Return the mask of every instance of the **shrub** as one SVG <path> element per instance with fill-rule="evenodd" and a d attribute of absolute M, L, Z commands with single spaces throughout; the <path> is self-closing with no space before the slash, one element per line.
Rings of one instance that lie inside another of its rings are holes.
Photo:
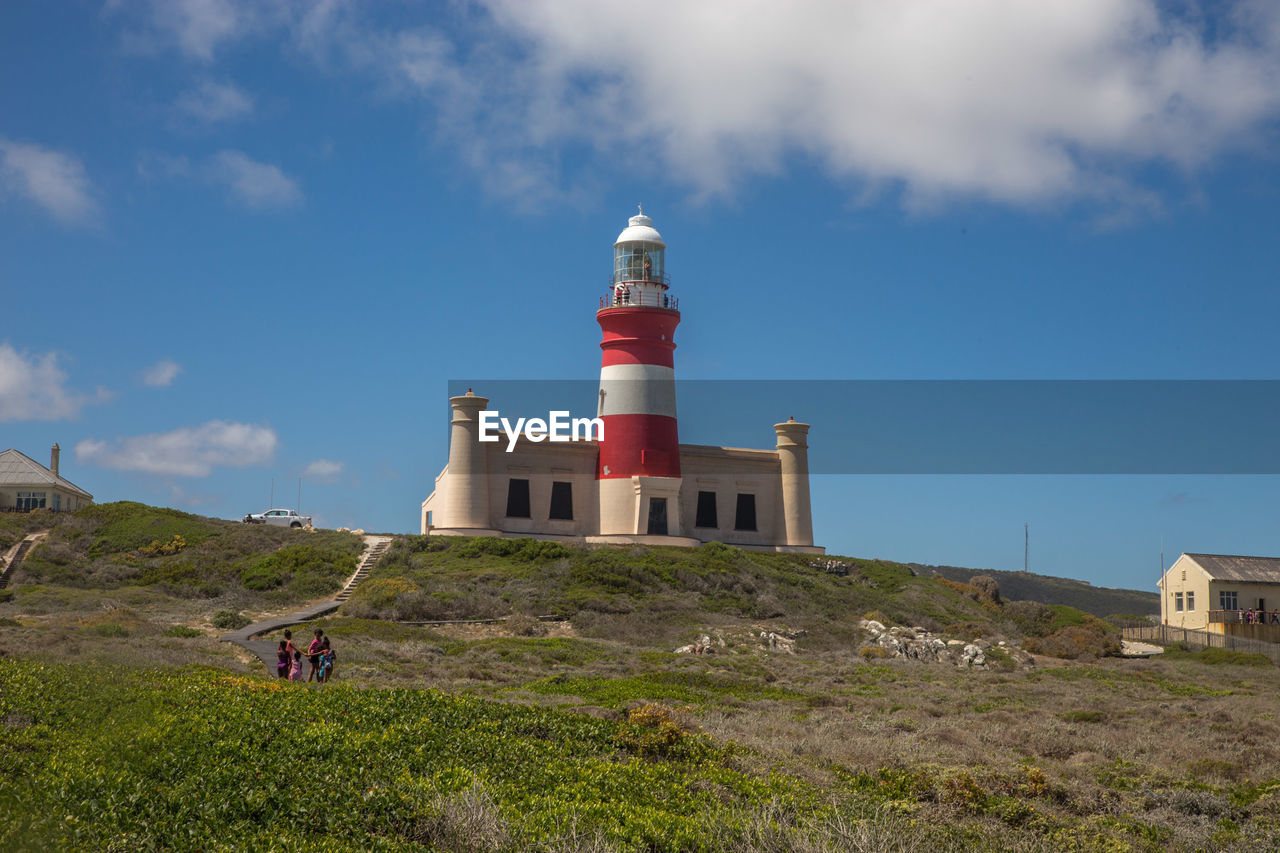
<path fill-rule="evenodd" d="M 226 609 L 215 611 L 210 621 L 214 627 L 226 630 L 235 630 L 250 624 L 250 620 L 237 611 Z"/>
<path fill-rule="evenodd" d="M 14 593 L 12 589 L 0 589 L 0 603 L 4 603 L 13 599 Z"/>
<path fill-rule="evenodd" d="M 175 534 L 169 541 L 155 540 L 149 544 L 138 549 L 140 554 L 147 556 L 165 556 L 179 553 L 187 547 L 187 540 L 180 534 Z"/>
<path fill-rule="evenodd" d="M 1027 637 L 1043 637 L 1052 632 L 1052 625 L 1054 618 L 1054 612 L 1046 606 L 1038 602 L 1032 601 L 1013 601 L 1007 603 L 1003 609 L 1003 615 L 1011 621 L 1022 636 Z"/>
<path fill-rule="evenodd" d="M 390 614 L 394 609 L 399 598 L 407 594 L 419 592 L 421 587 L 402 576 L 367 580 L 356 588 L 351 597 L 352 603 L 358 603 L 376 614 Z"/>
<path fill-rule="evenodd" d="M 880 646 L 876 645 L 869 645 L 862 647 L 859 651 L 859 655 L 867 660 L 876 660 L 888 658 L 889 654 L 887 650 Z"/>
<path fill-rule="evenodd" d="M 547 632 L 546 626 L 535 618 L 525 614 L 515 614 L 506 620 L 506 627 L 513 635 L 527 637 L 536 637 L 545 636 Z"/>
<path fill-rule="evenodd" d="M 960 639 L 969 639 L 989 637 L 996 633 L 990 624 L 974 621 L 962 621 L 947 625 L 943 630 L 944 634 Z"/>
<path fill-rule="evenodd" d="M 1104 715 L 1101 711 L 1091 710 L 1075 710 L 1058 714 L 1059 718 L 1066 722 L 1080 722 L 1095 723 L 1104 721 Z"/>
<path fill-rule="evenodd" d="M 989 575 L 977 575 L 969 579 L 969 585 L 971 585 L 997 605 L 1001 604 L 1001 600 L 998 583 L 995 578 Z"/>
<path fill-rule="evenodd" d="M 615 734 L 614 742 L 624 750 L 648 757 L 693 759 L 711 751 L 705 738 L 685 731 L 672 708 L 656 703 L 647 703 L 627 710 L 626 724 Z"/>
<path fill-rule="evenodd" d="M 1067 659 L 1079 659 L 1087 656 L 1098 657 L 1118 653 L 1120 649 L 1120 643 L 1117 635 L 1108 631 L 1101 631 L 1091 626 L 1078 625 L 1061 628 L 1048 636 L 1027 638 L 1023 643 L 1023 648 L 1029 652 Z"/>
<path fill-rule="evenodd" d="M 206 636 L 203 631 L 183 625 L 175 625 L 168 628 L 162 635 L 166 637 L 185 638 L 193 638 Z"/>

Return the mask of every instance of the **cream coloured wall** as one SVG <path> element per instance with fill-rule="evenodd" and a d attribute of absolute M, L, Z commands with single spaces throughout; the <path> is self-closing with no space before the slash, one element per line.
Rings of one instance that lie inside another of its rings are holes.
<path fill-rule="evenodd" d="M 594 442 L 530 442 L 521 436 L 513 452 L 506 453 L 506 441 L 480 445 L 484 460 L 468 459 L 471 467 L 488 472 L 479 491 L 486 494 L 487 510 L 483 517 L 474 512 L 474 501 L 449 493 L 452 489 L 472 487 L 474 478 L 456 477 L 448 465 L 436 478 L 435 489 L 421 505 L 420 529 L 425 533 L 473 534 L 483 532 L 573 540 L 619 535 L 637 539 L 646 535 L 649 497 L 667 496 L 669 536 L 690 541 L 715 541 L 755 548 L 789 548 L 783 494 L 782 465 L 778 451 L 681 444 L 682 478 L 635 478 L 596 480 L 597 449 Z M 530 518 L 511 518 L 506 515 L 509 483 L 513 477 L 530 481 Z M 549 519 L 552 484 L 558 480 L 572 484 L 574 519 L 568 520 Z M 698 491 L 715 491 L 717 503 L 717 527 L 695 528 Z M 735 530 L 735 513 L 738 493 L 755 496 L 757 529 L 753 531 Z M 601 511 L 612 512 L 610 532 L 604 532 Z M 453 519 L 453 507 L 466 507 L 465 519 Z M 810 544 L 795 549 L 821 552 Z"/>
<path fill-rule="evenodd" d="M 1206 629 L 1208 625 L 1208 611 L 1216 608 L 1216 602 L 1210 603 L 1210 578 L 1192 558 L 1184 554 L 1168 568 L 1158 585 L 1161 591 L 1161 621 L 1167 625 L 1191 629 Z M 1184 610 L 1180 612 L 1175 609 L 1175 593 L 1183 593 Z M 1194 597 L 1194 610 L 1185 610 L 1185 596 L 1189 591 Z"/>
<path fill-rule="evenodd" d="M 729 544 L 755 546 L 784 545 L 781 466 L 776 451 L 689 445 L 680 445 L 683 480 L 680 499 L 684 535 L 703 541 L 719 541 Z M 735 530 L 735 513 L 738 493 L 755 495 L 757 528 L 755 532 Z M 717 528 L 699 528 L 695 526 L 698 491 L 716 492 Z"/>

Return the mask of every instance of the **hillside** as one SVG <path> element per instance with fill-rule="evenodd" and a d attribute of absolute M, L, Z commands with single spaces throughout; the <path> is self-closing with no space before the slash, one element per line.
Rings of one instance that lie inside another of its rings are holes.
<path fill-rule="evenodd" d="M 336 616 L 294 628 L 295 637 L 321 627 L 340 654 L 333 685 L 288 684 L 265 677 L 261 663 L 211 636 L 209 608 L 236 605 L 248 616 L 293 607 L 341 561 L 350 538 L 259 528 L 136 505 L 115 505 L 67 522 L 0 611 L 0 771 L 0 847 L 10 849 L 524 850 L 593 853 L 694 850 L 739 853 L 845 851 L 1185 851 L 1277 848 L 1280 837 L 1280 729 L 1270 717 L 1280 693 L 1268 661 L 1221 650 L 1134 661 L 1099 656 L 1113 643 L 1116 629 L 1073 607 L 1014 601 L 1005 589 L 913 574 L 912 567 L 884 561 L 750 552 L 715 544 L 694 548 L 575 548 L 530 540 L 402 537 Z M 942 647 L 981 645 L 986 661 L 895 653 L 919 628 Z M 1152 734 L 1191 723 L 1209 726 L 1210 738 L 1166 738 Z M 329 555 L 308 568 L 291 557 L 302 546 Z M 158 553 L 178 535 L 187 543 L 174 554 Z M 897 628 L 863 628 L 867 617 Z"/>
<path fill-rule="evenodd" d="M 1003 597 L 1009 600 L 1031 600 L 1049 604 L 1067 605 L 1101 618 L 1119 614 L 1137 616 L 1159 613 L 1159 596 L 1153 592 L 1115 588 L 1097 587 L 1081 581 L 1031 573 L 916 564 L 908 564 L 917 573 L 926 577 L 936 574 L 954 581 L 966 582 L 976 575 L 987 575 L 996 579 Z"/>
<path fill-rule="evenodd" d="M 9 612 L 45 615 L 47 622 L 58 622 L 60 613 L 119 610 L 120 622 L 169 624 L 179 622 L 222 628 L 248 623 L 240 611 L 263 612 L 331 595 L 354 570 L 364 542 L 358 536 L 330 531 L 310 532 L 227 521 L 131 502 L 99 504 L 68 514 L 39 513 L 0 516 L 0 546 L 31 531 L 49 530 L 46 540 L 28 553 L 1 599 Z"/>

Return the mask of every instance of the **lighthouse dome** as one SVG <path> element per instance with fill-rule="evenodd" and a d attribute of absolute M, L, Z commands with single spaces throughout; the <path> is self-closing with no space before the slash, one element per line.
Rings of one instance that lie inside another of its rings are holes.
<path fill-rule="evenodd" d="M 629 218 L 629 224 L 619 235 L 615 243 L 615 247 L 625 243 L 641 242 L 655 244 L 665 248 L 665 243 L 661 235 L 652 225 L 653 220 L 642 212 Z"/>

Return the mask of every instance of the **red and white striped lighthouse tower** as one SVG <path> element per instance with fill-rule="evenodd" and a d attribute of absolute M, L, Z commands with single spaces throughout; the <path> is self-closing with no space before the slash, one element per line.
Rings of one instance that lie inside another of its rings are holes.
<path fill-rule="evenodd" d="M 610 293 L 603 300 L 596 316 L 603 332 L 599 411 L 604 425 L 598 465 L 600 535 L 680 535 L 679 493 L 681 481 L 674 378 L 674 332 L 681 318 L 665 272 L 665 243 L 642 209 L 616 239 Z"/>

